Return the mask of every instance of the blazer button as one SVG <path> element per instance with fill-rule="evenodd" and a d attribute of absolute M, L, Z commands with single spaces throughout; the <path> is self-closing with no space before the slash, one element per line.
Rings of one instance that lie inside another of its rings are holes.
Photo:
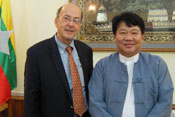
<path fill-rule="evenodd" d="M 70 108 L 73 109 L 73 106 L 71 104 Z"/>

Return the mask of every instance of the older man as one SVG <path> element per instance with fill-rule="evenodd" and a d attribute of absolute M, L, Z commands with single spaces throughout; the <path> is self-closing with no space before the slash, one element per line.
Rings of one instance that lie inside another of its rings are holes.
<path fill-rule="evenodd" d="M 55 24 L 57 28 L 57 33 L 51 38 L 38 43 L 28 49 L 26 62 L 25 69 L 25 74 L 24 107 L 24 116 L 27 117 L 80 117 L 88 117 L 88 84 L 92 71 L 93 67 L 92 58 L 92 49 L 84 43 L 74 39 L 75 34 L 79 31 L 82 19 L 82 15 L 79 7 L 74 4 L 70 3 L 64 5 L 58 10 L 57 15 L 55 19 Z"/>

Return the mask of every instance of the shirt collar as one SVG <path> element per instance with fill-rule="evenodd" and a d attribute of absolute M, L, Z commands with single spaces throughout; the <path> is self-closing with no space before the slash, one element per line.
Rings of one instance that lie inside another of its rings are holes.
<path fill-rule="evenodd" d="M 55 36 L 55 40 L 60 52 L 60 54 L 62 54 L 66 51 L 66 47 L 69 45 L 67 45 L 63 43 L 58 39 L 56 35 Z M 74 39 L 73 37 L 72 41 L 69 46 L 70 46 L 74 49 L 75 47 L 74 43 Z"/>
<path fill-rule="evenodd" d="M 119 53 L 119 57 L 121 62 L 126 64 L 130 63 L 134 63 L 138 61 L 139 57 L 139 53 L 138 53 L 135 55 L 131 57 L 126 57 Z"/>

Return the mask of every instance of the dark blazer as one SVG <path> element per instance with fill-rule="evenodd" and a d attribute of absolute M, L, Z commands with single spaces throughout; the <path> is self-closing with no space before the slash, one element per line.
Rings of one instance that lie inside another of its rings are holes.
<path fill-rule="evenodd" d="M 28 49 L 27 53 L 27 57 L 25 66 L 25 70 L 24 77 L 25 75 L 24 86 L 24 116 L 27 117 L 74 117 L 73 103 L 69 86 L 64 69 L 63 65 L 54 36 L 51 38 L 43 41 L 36 44 Z M 88 84 L 93 68 L 93 60 L 92 49 L 81 41 L 75 40 L 75 46 L 76 48 L 81 62 L 84 75 L 85 87 L 87 99 L 88 101 Z"/>

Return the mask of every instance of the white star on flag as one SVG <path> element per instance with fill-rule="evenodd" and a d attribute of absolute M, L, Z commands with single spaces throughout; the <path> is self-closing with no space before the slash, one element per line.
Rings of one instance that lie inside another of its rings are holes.
<path fill-rule="evenodd" d="M 8 42 L 9 38 L 11 35 L 13 31 L 1 31 L 0 29 L 0 52 L 2 52 L 8 55 L 9 55 L 9 49 Z"/>

